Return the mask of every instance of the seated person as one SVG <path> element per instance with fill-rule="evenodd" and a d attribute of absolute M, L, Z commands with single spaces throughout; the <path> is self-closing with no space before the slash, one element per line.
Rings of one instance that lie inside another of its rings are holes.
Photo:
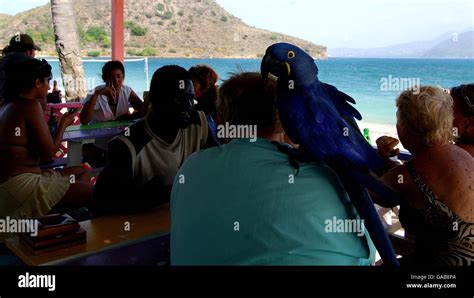
<path fill-rule="evenodd" d="M 125 73 L 124 65 L 119 61 L 110 61 L 105 63 L 102 69 L 102 78 L 105 84 L 96 87 L 94 91 L 90 92 L 84 101 L 84 105 L 80 114 L 80 120 L 82 124 L 97 123 L 118 120 L 131 120 L 141 117 L 141 115 L 142 101 L 130 86 L 124 85 Z M 94 144 L 87 144 L 83 146 L 83 161 L 88 163 L 93 167 L 99 167 L 105 165 L 107 145 L 110 139 L 100 139 Z M 135 113 L 129 115 L 129 106 L 134 107 Z"/>
<path fill-rule="evenodd" d="M 151 83 L 149 95 L 152 109 L 144 119 L 130 127 L 128 136 L 120 136 L 112 140 L 109 145 L 108 163 L 97 179 L 94 191 L 94 201 L 91 210 L 95 215 L 104 213 L 125 212 L 147 209 L 169 200 L 172 184 L 177 171 L 186 158 L 194 152 L 203 148 L 215 145 L 208 126 L 205 114 L 192 109 L 194 95 L 194 91 L 190 75 L 186 70 L 178 66 L 164 66 L 154 73 Z"/>
<path fill-rule="evenodd" d="M 105 84 L 96 87 L 94 91 L 89 93 L 84 101 L 84 105 L 80 115 L 80 119 L 82 124 L 103 122 L 116 120 L 127 119 L 129 114 L 129 107 L 131 106 L 137 111 L 141 111 L 142 101 L 130 86 L 124 85 L 125 73 L 124 65 L 119 61 L 110 61 L 105 63 L 102 69 L 102 78 Z M 134 116 L 140 116 L 138 114 Z"/>
<path fill-rule="evenodd" d="M 73 123 L 75 115 L 67 113 L 61 118 L 56 134 L 52 137 L 44 118 L 44 111 L 41 105 L 45 103 L 45 98 L 48 92 L 51 78 L 51 67 L 45 60 L 41 61 L 33 58 L 26 58 L 18 61 L 11 61 L 5 65 L 6 82 L 5 87 L 5 103 L 0 108 L 0 217 L 24 218 L 41 217 L 54 209 L 58 211 L 68 207 L 78 207 L 83 206 L 91 199 L 93 187 L 88 181 L 89 177 L 85 170 L 79 167 L 67 168 L 60 172 L 51 170 L 47 171 L 42 171 L 39 166 L 41 160 L 49 160 L 54 157 L 59 148 L 65 128 Z M 71 183 L 70 175 L 75 175 L 75 183 Z"/>
<path fill-rule="evenodd" d="M 375 248 L 367 233 L 361 230 L 360 236 L 357 232 L 328 232 L 334 219 L 356 221 L 358 216 L 335 172 L 322 163 L 302 163 L 298 174 L 294 176 L 296 170 L 289 161 L 289 156 L 278 149 L 287 144 L 278 142 L 284 139 L 283 131 L 277 120 L 275 81 L 263 79 L 259 73 L 243 73 L 230 77 L 220 88 L 217 108 L 222 120 L 232 125 L 257 125 L 257 137 L 255 142 L 243 138 L 235 139 L 224 145 L 197 152 L 188 158 L 176 175 L 171 198 L 171 265 L 372 265 L 375 257 Z"/>
<path fill-rule="evenodd" d="M 58 104 L 62 102 L 62 98 L 61 91 L 58 87 L 58 84 L 56 80 L 54 80 L 53 83 L 53 89 L 51 93 L 48 93 L 47 97 L 46 98 L 47 103 L 56 104 Z"/>
<path fill-rule="evenodd" d="M 456 144 L 470 153 L 474 158 L 474 84 L 469 84 L 451 88 L 451 94 L 454 103 L 453 107 L 454 111 L 454 126 L 457 130 L 458 139 L 456 140 Z"/>
<path fill-rule="evenodd" d="M 195 92 L 197 103 L 195 109 L 199 111 L 203 111 L 206 115 L 208 122 L 210 128 L 213 135 L 217 141 L 217 125 L 215 121 L 216 113 L 217 88 L 216 84 L 218 79 L 218 75 L 211 67 L 204 65 L 198 65 L 190 68 L 189 71 L 192 77 L 193 84 Z"/>
<path fill-rule="evenodd" d="M 414 254 L 403 257 L 402 263 L 410 264 L 472 265 L 474 260 L 474 239 L 472 235 L 474 228 L 474 193 L 472 189 L 474 182 L 474 161 L 468 152 L 453 144 L 453 99 L 440 88 L 428 86 L 420 88 L 419 95 L 411 91 L 404 91 L 397 99 L 397 130 L 401 143 L 412 155 L 412 160 L 389 170 L 382 176 L 383 181 L 401 194 L 404 200 L 400 208 L 400 220 L 406 232 L 415 236 L 416 250 Z M 379 156 L 387 158 L 399 152 L 393 148 L 398 144 L 398 140 L 387 137 L 382 137 L 377 140 Z M 385 207 L 394 207 L 382 205 L 374 194 L 373 200 Z"/>

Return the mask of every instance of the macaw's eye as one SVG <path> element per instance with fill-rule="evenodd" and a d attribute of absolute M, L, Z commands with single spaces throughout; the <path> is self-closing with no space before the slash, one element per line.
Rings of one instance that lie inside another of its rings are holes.
<path fill-rule="evenodd" d="M 288 57 L 289 59 L 293 59 L 295 57 L 295 53 L 293 51 L 289 51 L 288 53 Z"/>

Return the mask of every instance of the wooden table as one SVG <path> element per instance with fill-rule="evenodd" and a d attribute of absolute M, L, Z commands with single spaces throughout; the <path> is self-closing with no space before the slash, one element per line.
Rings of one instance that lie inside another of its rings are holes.
<path fill-rule="evenodd" d="M 135 122 L 132 121 L 112 121 L 110 122 L 106 122 L 87 125 L 72 125 L 67 128 L 63 136 L 63 141 L 68 141 L 68 166 L 79 166 L 82 162 L 82 144 L 94 143 L 96 139 L 113 137 L 122 133 L 124 129 Z"/>
<path fill-rule="evenodd" d="M 140 239 L 146 239 L 153 236 L 163 235 L 170 232 L 170 223 L 169 204 L 165 204 L 150 211 L 140 213 L 125 215 L 106 216 L 86 221 L 80 223 L 81 227 L 87 231 L 87 240 L 85 244 L 55 251 L 40 255 L 34 255 L 30 253 L 24 243 L 20 241 L 18 237 L 9 238 L 5 243 L 7 247 L 28 265 L 55 265 L 94 254 L 99 252 L 129 244 Z M 125 230 L 127 223 L 130 223 L 130 231 Z"/>

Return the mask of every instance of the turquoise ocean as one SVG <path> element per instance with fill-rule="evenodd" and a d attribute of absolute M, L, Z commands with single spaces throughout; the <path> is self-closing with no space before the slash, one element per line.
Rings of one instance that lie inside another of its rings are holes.
<path fill-rule="evenodd" d="M 326 60 L 315 60 L 319 70 L 319 79 L 323 82 L 331 84 L 354 98 L 357 104 L 354 106 L 362 113 L 365 122 L 391 125 L 396 124 L 395 109 L 395 100 L 398 94 L 407 87 L 418 84 L 425 85 L 437 85 L 447 89 L 460 84 L 474 82 L 474 60 L 440 59 L 368 59 L 346 58 L 331 58 Z M 155 70 L 165 65 L 176 64 L 188 69 L 192 66 L 199 64 L 206 64 L 215 69 L 222 81 L 229 77 L 231 73 L 242 71 L 260 71 L 260 60 L 256 59 L 172 59 L 148 58 L 149 83 Z M 125 62 L 126 74 L 125 83 L 133 88 L 140 96 L 148 87 L 145 70 L 146 69 L 144 60 Z M 101 76 L 101 69 L 104 62 L 93 62 L 84 58 L 84 67 L 89 88 L 102 83 Z M 62 85 L 58 61 L 52 60 L 53 76 Z"/>

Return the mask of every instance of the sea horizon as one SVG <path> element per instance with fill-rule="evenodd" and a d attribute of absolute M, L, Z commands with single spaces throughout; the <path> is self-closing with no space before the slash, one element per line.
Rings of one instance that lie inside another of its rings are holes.
<path fill-rule="evenodd" d="M 396 121 L 396 113 L 395 100 L 400 93 L 410 87 L 422 85 L 436 85 L 447 89 L 461 84 L 472 83 L 474 79 L 474 59 L 419 58 L 346 58 L 329 57 L 323 60 L 314 60 L 319 69 L 319 81 L 333 85 L 343 92 L 354 98 L 356 102 L 355 106 L 363 116 L 363 121 L 371 123 L 394 125 Z M 260 72 L 260 58 L 165 58 L 144 57 L 125 57 L 125 84 L 131 87 L 140 97 L 149 87 L 149 83 L 155 70 L 164 65 L 175 64 L 188 69 L 192 66 L 199 64 L 206 64 L 215 69 L 219 76 L 219 85 L 233 73 L 243 71 Z M 83 57 L 87 89 L 91 89 L 103 83 L 101 79 L 101 69 L 104 61 L 109 61 L 111 57 Z M 49 57 L 50 62 L 53 68 L 53 77 L 58 80 L 59 85 L 62 86 L 58 57 Z M 144 61 L 148 59 L 148 79 L 146 73 L 147 68 Z"/>
<path fill-rule="evenodd" d="M 312 57 L 317 61 L 322 61 L 332 59 L 395 59 L 426 60 L 474 60 L 474 57 L 345 57 L 333 56 L 329 56 L 325 58 L 318 58 Z M 263 58 L 263 54 L 260 58 L 235 56 L 219 57 L 180 57 L 164 56 L 166 57 L 158 56 L 125 56 L 124 59 L 146 59 L 144 58 L 153 59 L 239 59 L 256 60 L 260 60 Z M 110 56 L 99 56 L 95 57 L 89 56 L 84 56 L 80 59 L 91 60 L 95 60 L 93 59 L 109 61 L 113 58 Z M 49 59 L 60 59 L 56 56 L 50 56 L 36 55 L 36 58 Z"/>

